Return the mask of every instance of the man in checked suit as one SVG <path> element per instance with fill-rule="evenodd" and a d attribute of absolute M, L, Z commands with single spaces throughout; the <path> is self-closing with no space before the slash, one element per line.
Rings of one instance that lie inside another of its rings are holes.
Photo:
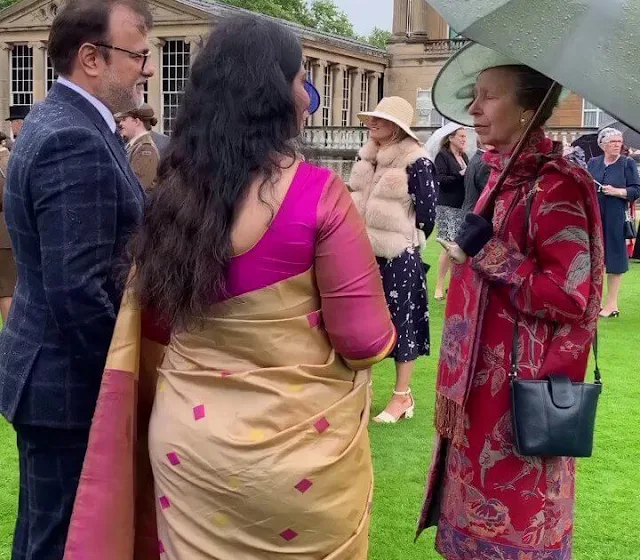
<path fill-rule="evenodd" d="M 61 560 L 86 447 L 90 426 L 121 295 L 117 274 L 128 237 L 143 218 L 144 193 L 128 164 L 124 145 L 116 131 L 115 114 L 142 104 L 144 83 L 153 73 L 146 37 L 153 20 L 146 0 L 66 0 L 53 22 L 47 49 L 60 78 L 51 89 L 45 101 L 32 108 L 10 158 L 5 188 L 4 211 L 17 265 L 18 279 L 9 319 L 0 335 L 0 411 L 13 425 L 17 434 L 20 471 L 19 513 L 14 537 L 13 560 Z"/>

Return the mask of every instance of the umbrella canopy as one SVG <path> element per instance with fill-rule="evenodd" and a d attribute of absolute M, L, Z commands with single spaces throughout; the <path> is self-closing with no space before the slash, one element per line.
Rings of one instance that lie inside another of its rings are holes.
<path fill-rule="evenodd" d="M 640 149 L 640 133 L 634 129 L 627 125 L 618 121 L 613 122 L 605 126 L 619 130 L 623 135 L 623 139 L 624 145 L 629 148 L 636 149 Z"/>
<path fill-rule="evenodd" d="M 445 138 L 461 128 L 465 128 L 467 135 L 466 153 L 469 159 L 475 154 L 478 148 L 476 131 L 471 128 L 464 127 L 459 124 L 451 122 L 433 132 L 426 142 L 425 147 L 428 157 L 434 163 L 437 155 L 441 148 L 442 143 Z"/>
<path fill-rule="evenodd" d="M 598 143 L 598 133 L 591 133 L 580 136 L 570 146 L 582 148 L 585 154 L 585 159 L 587 163 L 591 159 L 604 154 Z"/>
<path fill-rule="evenodd" d="M 635 54 L 640 44 L 640 0 L 429 0 L 429 4 L 441 13 L 456 32 L 499 53 L 503 56 L 529 66 L 546 75 L 590 101 L 617 119 L 640 130 L 640 77 L 636 67 Z"/>

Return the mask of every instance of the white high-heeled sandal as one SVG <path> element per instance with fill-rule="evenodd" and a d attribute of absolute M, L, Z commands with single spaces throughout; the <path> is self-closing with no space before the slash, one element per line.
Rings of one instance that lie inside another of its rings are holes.
<path fill-rule="evenodd" d="M 373 421 L 379 423 L 395 424 L 400 420 L 404 418 L 409 419 L 413 418 L 415 410 L 415 404 L 410 387 L 407 391 L 403 392 L 393 391 L 393 394 L 399 396 L 411 396 L 411 405 L 401 413 L 399 417 L 395 417 L 386 411 L 386 410 L 382 412 L 377 416 L 373 418 Z"/>

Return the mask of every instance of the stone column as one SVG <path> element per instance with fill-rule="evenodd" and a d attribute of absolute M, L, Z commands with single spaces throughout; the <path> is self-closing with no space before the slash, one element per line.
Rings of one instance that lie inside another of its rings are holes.
<path fill-rule="evenodd" d="M 344 89 L 345 85 L 344 78 L 344 73 L 347 68 L 346 66 L 341 64 L 332 66 L 333 83 L 332 102 L 332 125 L 338 127 L 342 126 L 342 114 L 344 98 Z"/>
<path fill-rule="evenodd" d="M 33 62 L 32 74 L 33 78 L 33 97 L 34 103 L 43 100 L 46 94 L 46 80 L 47 74 L 46 70 L 47 64 L 47 57 L 46 44 L 41 41 L 29 43 L 29 46 L 32 48 Z"/>
<path fill-rule="evenodd" d="M 162 78 L 162 51 L 165 41 L 158 38 L 150 38 L 149 41 L 151 51 L 150 62 L 154 69 L 154 75 L 148 81 L 148 104 L 153 108 L 158 122 L 156 130 L 163 131 L 163 120 L 162 116 L 163 108 L 163 101 L 161 88 Z"/>
<path fill-rule="evenodd" d="M 190 37 L 186 37 L 185 40 L 190 46 L 190 65 L 192 65 L 195 59 L 200 51 L 202 47 L 202 37 L 198 36 L 192 36 Z"/>
<path fill-rule="evenodd" d="M 392 32 L 394 37 L 399 38 L 403 38 L 407 35 L 408 29 L 408 5 L 410 0 L 394 0 L 393 23 Z"/>
<path fill-rule="evenodd" d="M 351 126 L 359 126 L 360 122 L 357 116 L 361 109 L 360 105 L 362 92 L 362 77 L 364 74 L 364 70 L 360 68 L 352 70 L 351 75 L 352 82 L 351 95 Z"/>
<path fill-rule="evenodd" d="M 429 39 L 436 40 L 449 38 L 449 26 L 442 16 L 432 7 L 424 2 L 425 11 L 426 33 Z"/>
<path fill-rule="evenodd" d="M 379 101 L 379 81 L 381 77 L 381 73 L 376 72 L 369 75 L 369 105 L 368 110 L 373 111 L 378 103 Z"/>
<path fill-rule="evenodd" d="M 411 11 L 411 35 L 427 36 L 428 24 L 428 4 L 423 0 L 412 0 Z"/>
<path fill-rule="evenodd" d="M 322 60 L 318 60 L 314 62 L 313 74 L 314 72 L 314 84 L 320 94 L 320 107 L 312 117 L 312 126 L 317 127 L 322 126 L 322 108 L 324 101 L 324 71 L 328 64 L 327 61 Z"/>
<path fill-rule="evenodd" d="M 9 115 L 11 77 L 10 74 L 10 59 L 13 46 L 10 44 L 2 42 L 4 43 L 0 43 L 0 121 L 2 128 L 5 132 L 9 132 L 9 123 L 4 121 Z"/>

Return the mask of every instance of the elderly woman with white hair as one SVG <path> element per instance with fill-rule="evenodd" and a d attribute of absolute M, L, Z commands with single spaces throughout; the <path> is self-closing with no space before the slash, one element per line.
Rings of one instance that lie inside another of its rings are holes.
<path fill-rule="evenodd" d="M 640 198 L 640 177 L 635 162 L 630 158 L 622 156 L 623 136 L 621 132 L 613 128 L 605 128 L 599 133 L 598 142 L 605 155 L 590 159 L 588 169 L 596 182 L 603 226 L 607 280 L 607 295 L 600 316 L 607 318 L 615 318 L 619 316 L 618 296 L 620 290 L 622 275 L 628 271 L 628 256 L 624 231 L 625 215 L 630 203 Z"/>

